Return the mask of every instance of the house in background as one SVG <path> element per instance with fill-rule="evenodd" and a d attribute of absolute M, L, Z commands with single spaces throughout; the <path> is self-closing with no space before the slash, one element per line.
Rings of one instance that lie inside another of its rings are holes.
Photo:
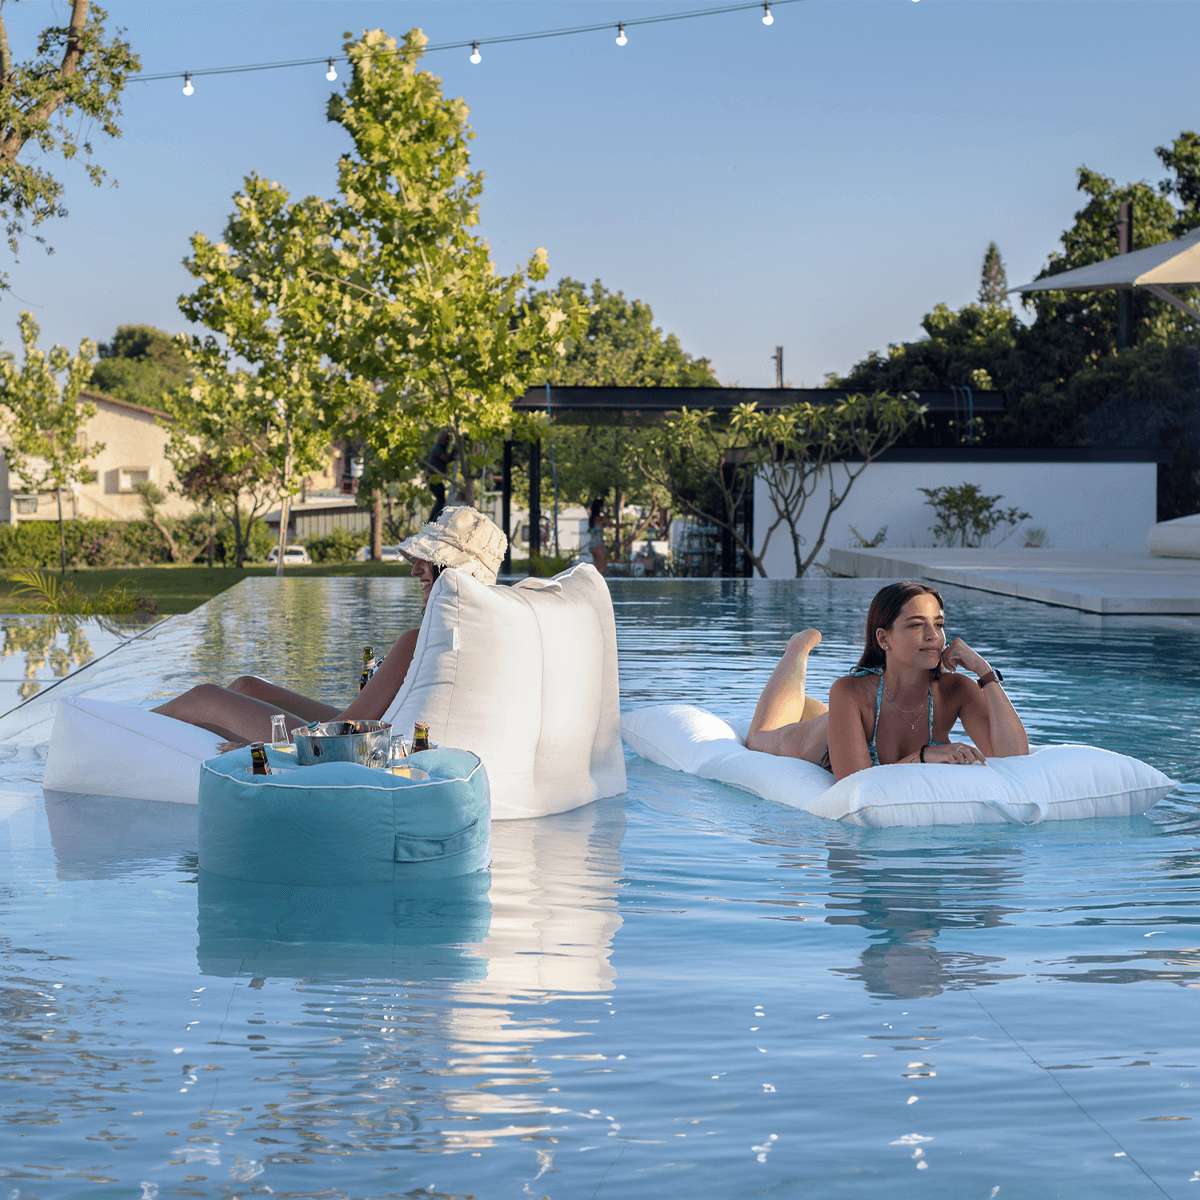
<path fill-rule="evenodd" d="M 96 405 L 96 415 L 87 421 L 81 436 L 86 447 L 104 445 L 87 463 L 96 479 L 62 495 L 64 517 L 124 521 L 140 519 L 143 515 L 142 501 L 135 488 L 142 482 L 153 482 L 168 495 L 159 510 L 166 516 L 184 516 L 196 510 L 193 503 L 169 489 L 176 480 L 175 470 L 165 454 L 169 431 L 159 423 L 172 419 L 161 411 L 91 391 L 83 391 L 80 396 Z M 14 524 L 32 520 L 58 520 L 57 499 L 52 491 L 35 495 L 21 490 L 20 480 L 11 475 L 0 453 L 0 523 Z M 331 447 L 327 469 L 304 481 L 304 493 L 340 497 L 344 494 L 343 474 L 350 477 L 350 459 L 340 447 Z M 353 497 L 347 497 L 346 503 L 353 508 Z"/>
<path fill-rule="evenodd" d="M 135 489 L 138 483 L 151 481 L 168 494 L 161 509 L 166 515 L 181 516 L 194 511 L 193 503 L 167 490 L 176 479 L 174 469 L 164 454 L 168 433 L 158 422 L 170 418 L 153 409 L 101 394 L 83 391 L 82 398 L 96 404 L 96 414 L 86 422 L 80 438 L 86 447 L 104 445 L 88 463 L 96 479 L 63 494 L 63 516 L 87 519 L 132 520 L 143 516 L 141 498 Z M 13 524 L 33 520 L 56 520 L 58 515 L 55 493 L 45 492 L 36 495 L 22 491 L 20 481 L 5 468 L 0 473 L 0 521 Z"/>

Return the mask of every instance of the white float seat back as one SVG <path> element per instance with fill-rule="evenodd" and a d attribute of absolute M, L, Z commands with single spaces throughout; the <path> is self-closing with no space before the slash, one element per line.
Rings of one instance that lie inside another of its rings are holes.
<path fill-rule="evenodd" d="M 591 564 L 581 564 L 550 580 L 527 580 L 513 588 L 486 586 L 461 571 L 443 571 L 431 593 L 407 679 L 384 718 L 408 737 L 416 720 L 428 721 L 433 742 L 470 749 L 481 757 L 489 773 L 493 820 L 519 819 L 566 811 L 625 790 L 626 782 L 620 728 L 616 638 L 612 602 L 603 579 Z"/>
<path fill-rule="evenodd" d="M 47 754 L 43 785 L 45 790 L 192 804 L 197 802 L 201 763 L 217 754 L 222 738 L 212 732 L 163 715 L 119 703 L 75 695 L 59 700 Z"/>

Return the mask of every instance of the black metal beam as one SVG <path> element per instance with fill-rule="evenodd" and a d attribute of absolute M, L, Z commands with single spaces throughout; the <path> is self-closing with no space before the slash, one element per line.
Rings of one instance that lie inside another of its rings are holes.
<path fill-rule="evenodd" d="M 534 556 L 541 553 L 540 528 L 541 510 L 540 499 L 541 477 L 541 440 L 529 443 L 530 449 L 528 474 L 529 490 L 529 554 L 531 567 Z"/>
<path fill-rule="evenodd" d="M 506 440 L 503 445 L 501 514 L 502 518 L 502 525 L 507 541 L 502 567 L 504 573 L 510 573 L 512 569 L 511 518 L 512 469 L 513 447 L 512 440 Z"/>
<path fill-rule="evenodd" d="M 591 415 L 637 416 L 678 412 L 683 407 L 728 413 L 741 404 L 754 403 L 761 409 L 778 409 L 805 402 L 816 404 L 836 403 L 855 393 L 848 390 L 784 388 L 678 388 L 554 387 L 553 415 L 556 422 L 572 423 Z M 918 399 L 931 413 L 942 412 L 953 414 L 962 404 L 962 389 L 956 394 L 950 390 L 919 392 Z M 975 413 L 997 413 L 1005 411 L 1005 396 L 1001 391 L 972 391 L 972 405 Z M 546 406 L 545 388 L 530 389 L 511 405 L 517 411 L 544 411 Z"/>

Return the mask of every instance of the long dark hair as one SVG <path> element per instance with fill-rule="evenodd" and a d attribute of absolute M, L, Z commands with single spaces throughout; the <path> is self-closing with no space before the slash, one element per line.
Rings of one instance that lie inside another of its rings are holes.
<path fill-rule="evenodd" d="M 588 528 L 591 529 L 595 528 L 604 508 L 605 502 L 603 498 L 599 498 L 591 500 L 588 522 Z"/>
<path fill-rule="evenodd" d="M 930 595 L 936 599 L 940 608 L 944 609 L 944 603 L 941 595 L 936 589 L 917 582 L 902 582 L 889 585 L 881 589 L 872 600 L 866 619 L 864 651 L 857 665 L 861 668 L 886 667 L 886 653 L 878 643 L 877 631 L 890 629 L 906 603 L 915 596 Z M 940 678 L 941 670 L 940 664 L 931 670 L 931 677 L 935 680 Z"/>

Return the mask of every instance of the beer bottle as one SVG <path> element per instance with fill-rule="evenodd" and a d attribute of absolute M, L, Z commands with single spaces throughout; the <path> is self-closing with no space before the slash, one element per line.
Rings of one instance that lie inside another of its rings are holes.
<path fill-rule="evenodd" d="M 252 770 L 253 775 L 271 775 L 271 769 L 268 762 L 265 744 L 260 742 L 251 744 Z"/>
<path fill-rule="evenodd" d="M 430 749 L 429 735 L 429 726 L 427 722 L 423 721 L 415 721 L 412 747 L 412 752 L 416 752 Z"/>
<path fill-rule="evenodd" d="M 372 669 L 375 664 L 375 660 L 372 647 L 368 645 L 364 647 L 362 669 L 359 685 L 361 691 L 364 688 L 370 677 Z"/>

